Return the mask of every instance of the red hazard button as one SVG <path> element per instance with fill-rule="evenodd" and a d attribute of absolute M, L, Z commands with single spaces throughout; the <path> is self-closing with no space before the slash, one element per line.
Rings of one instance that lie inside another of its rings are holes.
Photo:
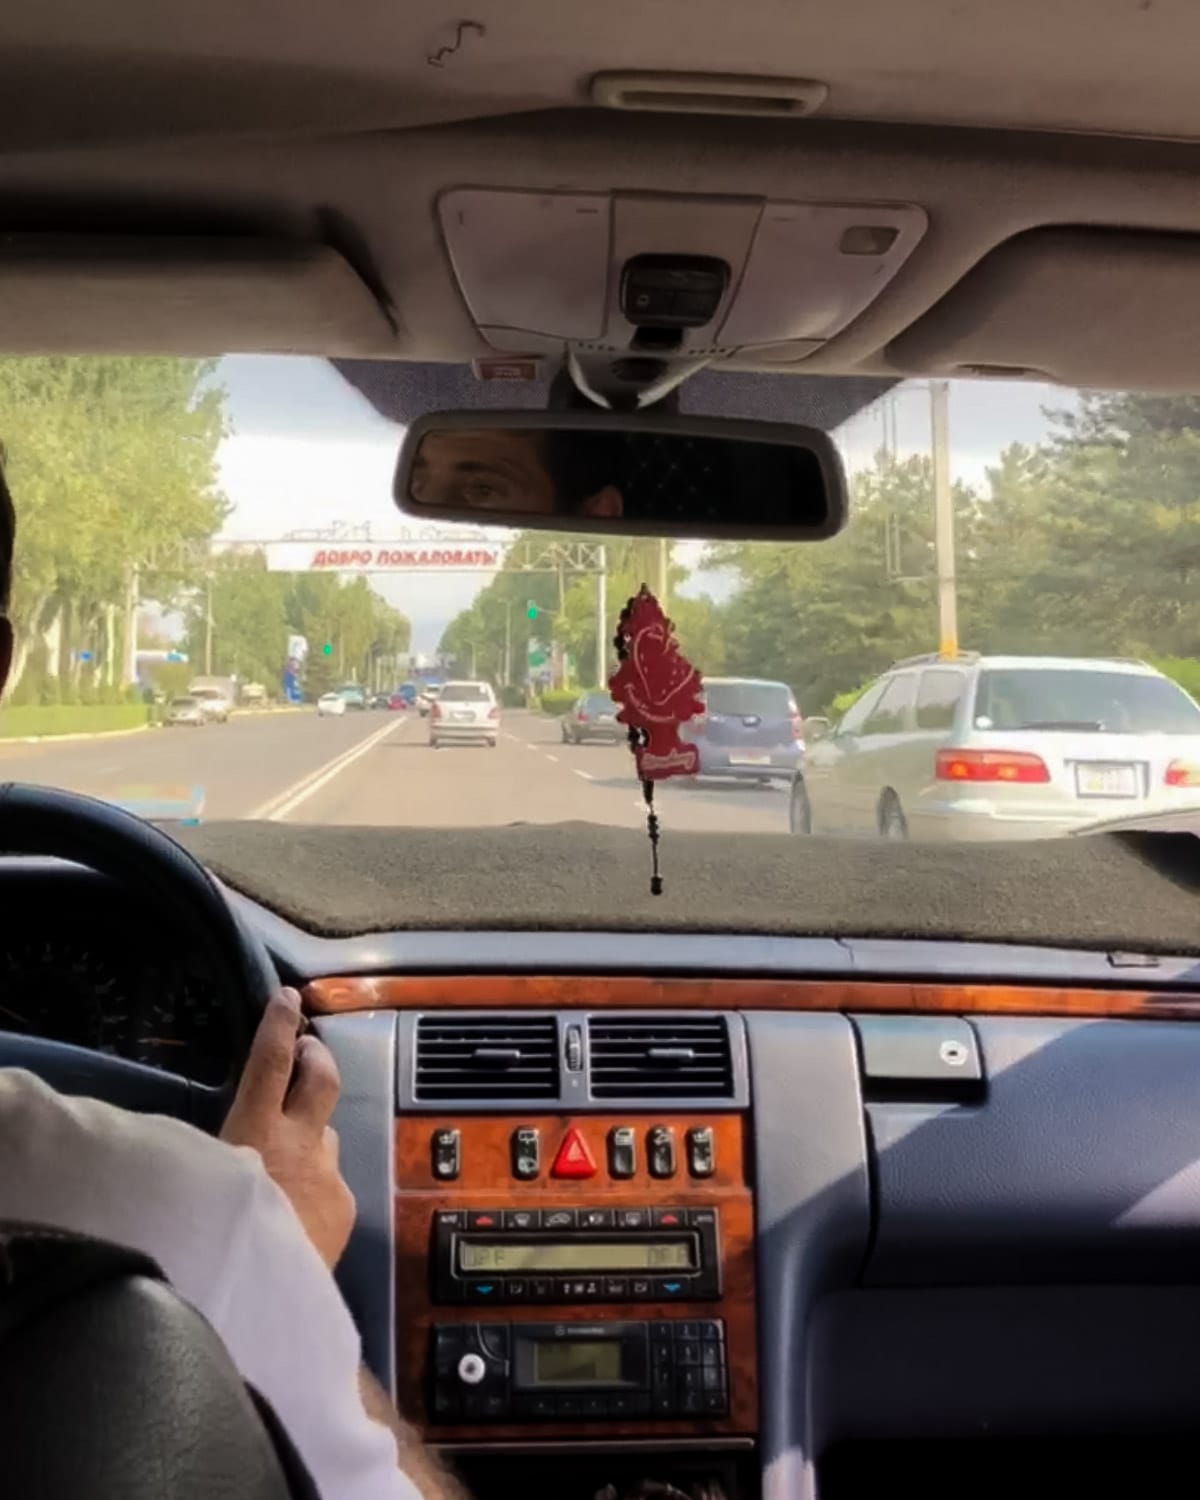
<path fill-rule="evenodd" d="M 571 1178 L 576 1179 L 589 1178 L 596 1174 L 596 1164 L 583 1137 L 575 1127 L 568 1131 L 561 1144 L 551 1168 L 551 1176 L 558 1178 Z"/>

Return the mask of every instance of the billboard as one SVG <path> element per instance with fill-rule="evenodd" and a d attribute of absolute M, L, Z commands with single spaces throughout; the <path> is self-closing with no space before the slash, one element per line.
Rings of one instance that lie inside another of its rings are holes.
<path fill-rule="evenodd" d="M 283 540 L 264 543 L 263 547 L 268 571 L 289 573 L 346 571 L 374 573 L 436 572 L 494 572 L 500 568 L 506 551 L 503 545 L 491 542 L 468 541 L 462 543 Z"/>
<path fill-rule="evenodd" d="M 285 702 L 300 703 L 303 696 L 300 679 L 308 652 L 308 641 L 303 635 L 294 634 L 288 636 L 285 663 L 281 682 L 282 692 Z"/>

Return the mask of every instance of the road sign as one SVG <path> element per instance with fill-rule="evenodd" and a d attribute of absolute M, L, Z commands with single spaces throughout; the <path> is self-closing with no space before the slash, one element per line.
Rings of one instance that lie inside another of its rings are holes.
<path fill-rule="evenodd" d="M 527 659 L 528 666 L 532 669 L 541 667 L 545 665 L 547 661 L 547 653 L 543 650 L 530 650 Z"/>

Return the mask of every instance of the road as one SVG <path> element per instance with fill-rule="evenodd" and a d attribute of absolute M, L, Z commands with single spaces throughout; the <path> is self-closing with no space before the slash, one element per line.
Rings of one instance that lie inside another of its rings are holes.
<path fill-rule="evenodd" d="M 558 721 L 520 710 L 504 713 L 496 750 L 472 746 L 429 748 L 427 723 L 413 714 L 356 713 L 320 720 L 314 711 L 300 711 L 236 716 L 226 725 L 160 730 L 85 741 L 0 744 L 0 779 L 59 786 L 120 802 L 183 801 L 191 788 L 202 788 L 204 820 L 258 818 L 331 824 L 460 827 L 581 820 L 622 827 L 644 827 L 645 811 L 625 745 L 563 745 Z M 665 828 L 734 831 L 787 832 L 787 794 L 783 786 L 676 781 L 660 786 L 655 797 Z"/>

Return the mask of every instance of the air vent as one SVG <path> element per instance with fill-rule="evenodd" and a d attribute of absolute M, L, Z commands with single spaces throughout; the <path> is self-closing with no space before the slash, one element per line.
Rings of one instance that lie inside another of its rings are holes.
<path fill-rule="evenodd" d="M 489 1101 L 557 1099 L 559 1090 L 557 1027 L 555 1017 L 516 1018 L 499 1012 L 494 1016 L 442 1018 L 430 1015 L 417 1020 L 414 1097 L 419 1101 L 457 1100 L 466 1101 Z"/>
<path fill-rule="evenodd" d="M 590 1021 L 591 1094 L 595 1098 L 678 1100 L 732 1098 L 734 1091 L 731 1051 L 727 1025 L 723 1017 L 691 1018 L 664 1017 L 594 1018 Z"/>

